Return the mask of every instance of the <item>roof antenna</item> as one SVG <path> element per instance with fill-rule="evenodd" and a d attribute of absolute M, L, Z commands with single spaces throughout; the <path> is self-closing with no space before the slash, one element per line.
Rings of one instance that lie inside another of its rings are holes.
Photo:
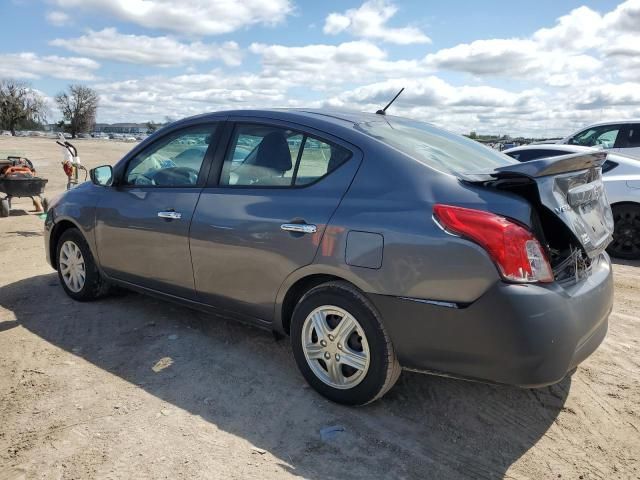
<path fill-rule="evenodd" d="M 386 111 L 399 96 L 404 90 L 405 88 L 403 87 L 394 97 L 383 109 L 376 111 L 376 114 L 385 115 L 386 115 Z"/>

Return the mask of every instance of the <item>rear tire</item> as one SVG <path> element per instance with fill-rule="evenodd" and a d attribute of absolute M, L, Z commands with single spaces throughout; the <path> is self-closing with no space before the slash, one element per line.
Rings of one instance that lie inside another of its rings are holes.
<path fill-rule="evenodd" d="M 10 214 L 10 202 L 8 198 L 3 198 L 5 199 L 0 200 L 0 217 L 8 217 Z"/>
<path fill-rule="evenodd" d="M 291 338 L 294 357 L 301 372 L 309 384 L 322 395 L 335 402 L 348 405 L 364 405 L 382 397 L 396 382 L 401 372 L 401 368 L 394 351 L 391 341 L 384 328 L 379 315 L 369 300 L 358 290 L 346 282 L 337 281 L 316 286 L 302 297 L 294 310 L 291 326 Z"/>
<path fill-rule="evenodd" d="M 70 228 L 61 235 L 56 246 L 56 263 L 60 282 L 67 295 L 78 301 L 90 301 L 101 297 L 108 293 L 109 285 L 103 278 L 95 262 L 88 244 L 78 229 Z"/>
<path fill-rule="evenodd" d="M 614 227 L 613 241 L 607 248 L 608 253 L 612 256 L 618 258 L 632 260 L 640 259 L 640 205 L 636 204 L 621 204 L 613 207 Z"/>

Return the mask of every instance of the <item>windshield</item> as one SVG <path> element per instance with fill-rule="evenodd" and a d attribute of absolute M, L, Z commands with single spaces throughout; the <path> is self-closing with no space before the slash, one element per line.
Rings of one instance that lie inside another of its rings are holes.
<path fill-rule="evenodd" d="M 390 118 L 386 120 L 359 123 L 356 128 L 361 131 L 429 166 L 442 172 L 454 174 L 463 173 L 486 172 L 495 168 L 519 163 L 510 157 L 468 138 L 437 128 L 430 124 L 406 119 Z"/>

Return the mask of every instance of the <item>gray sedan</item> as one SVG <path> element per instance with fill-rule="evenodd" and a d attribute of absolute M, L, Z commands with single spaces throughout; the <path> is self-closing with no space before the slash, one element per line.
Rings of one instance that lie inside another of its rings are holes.
<path fill-rule="evenodd" d="M 79 301 L 94 300 L 118 285 L 290 335 L 296 363 L 311 386 L 331 400 L 356 406 L 378 399 L 394 385 L 402 368 L 469 379 L 531 387 L 556 383 L 598 347 L 606 333 L 613 292 L 610 260 L 605 252 L 613 231 L 612 213 L 602 192 L 601 167 L 607 154 L 594 152 L 521 163 L 474 142 L 424 123 L 378 114 L 300 110 L 220 112 L 189 118 L 167 126 L 139 144 L 116 165 L 92 169 L 91 180 L 67 192 L 50 206 L 45 225 L 45 252 L 67 295 Z"/>

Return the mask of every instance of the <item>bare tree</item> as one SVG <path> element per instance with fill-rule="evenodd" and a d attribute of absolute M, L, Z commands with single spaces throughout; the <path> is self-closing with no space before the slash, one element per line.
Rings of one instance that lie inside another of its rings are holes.
<path fill-rule="evenodd" d="M 13 136 L 17 127 L 37 124 L 42 123 L 46 120 L 46 114 L 47 110 L 44 99 L 26 82 L 8 79 L 0 79 L 0 126 L 11 131 Z"/>
<path fill-rule="evenodd" d="M 98 95 L 96 91 L 88 87 L 77 84 L 73 84 L 68 87 L 68 92 L 60 92 L 55 96 L 55 100 L 63 116 L 64 120 L 69 122 L 69 131 L 74 139 L 79 132 L 86 132 L 94 125 L 99 101 Z"/>

